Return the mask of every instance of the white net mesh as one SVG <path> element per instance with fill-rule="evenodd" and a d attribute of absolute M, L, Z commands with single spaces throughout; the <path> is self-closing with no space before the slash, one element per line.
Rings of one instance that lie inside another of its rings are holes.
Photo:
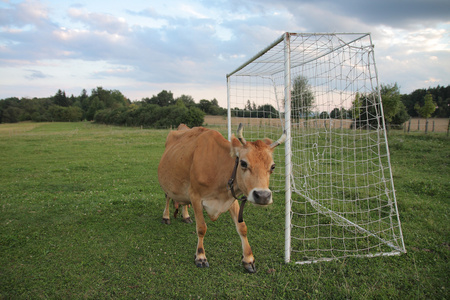
<path fill-rule="evenodd" d="M 290 165 L 290 188 L 293 195 L 289 198 L 287 249 L 287 260 L 304 263 L 350 256 L 372 256 L 398 254 L 405 251 L 397 209 L 381 107 L 379 99 L 373 48 L 369 34 L 297 34 L 287 33 L 228 76 L 228 96 L 231 125 L 228 132 L 235 131 L 239 123 L 244 123 L 246 139 L 253 140 L 265 137 L 277 139 L 281 134 L 288 118 L 290 123 L 289 152 L 277 150 L 275 160 L 277 164 L 276 174 L 271 178 L 272 190 L 285 191 L 285 161 Z M 291 111 L 286 114 L 286 108 Z"/>

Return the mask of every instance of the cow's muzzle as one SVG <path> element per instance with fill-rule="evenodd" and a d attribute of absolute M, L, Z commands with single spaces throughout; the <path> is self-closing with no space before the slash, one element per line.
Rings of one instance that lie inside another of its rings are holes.
<path fill-rule="evenodd" d="M 253 204 L 265 206 L 271 204 L 272 204 L 273 200 L 272 199 L 272 194 L 271 190 L 267 189 L 259 189 L 255 188 L 250 192 L 248 197 L 248 201 L 252 202 Z"/>

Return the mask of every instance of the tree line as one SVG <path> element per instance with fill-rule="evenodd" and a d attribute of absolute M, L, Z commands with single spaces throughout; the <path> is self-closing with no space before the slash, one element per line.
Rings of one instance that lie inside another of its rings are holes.
<path fill-rule="evenodd" d="M 172 92 L 164 90 L 150 98 L 132 102 L 117 90 L 109 90 L 98 87 L 91 91 L 90 96 L 84 88 L 79 96 L 67 96 L 65 91 L 59 90 L 52 96 L 45 98 L 13 98 L 0 99 L 0 123 L 11 123 L 30 120 L 38 122 L 58 121 L 67 122 L 86 120 L 106 124 L 153 127 L 169 127 L 184 123 L 190 126 L 198 126 L 202 124 L 205 114 L 212 115 L 226 115 L 226 109 L 219 106 L 217 99 L 210 100 L 202 99 L 197 104 L 191 96 L 185 94 L 175 99 Z M 389 125 L 401 125 L 412 117 L 420 117 L 427 118 L 431 117 L 446 118 L 450 117 L 450 85 L 446 87 L 440 86 L 433 88 L 415 90 L 409 94 L 401 94 L 397 84 L 380 85 L 380 90 L 369 94 L 357 94 L 350 108 L 334 108 L 331 112 L 325 111 L 319 112 L 313 111 L 314 103 L 314 94 L 307 78 L 300 76 L 293 80 L 291 95 L 292 102 L 291 117 L 294 123 L 304 119 L 316 118 L 321 119 L 355 119 L 355 127 L 362 127 L 379 123 L 376 117 L 381 109 L 377 94 L 381 95 L 385 120 Z M 257 106 L 248 100 L 245 108 L 232 108 L 232 116 L 243 117 L 268 118 L 279 118 L 281 114 L 276 108 L 269 104 Z"/>
<path fill-rule="evenodd" d="M 357 93 L 350 110 L 350 114 L 355 119 L 354 126 L 359 127 L 372 127 L 379 123 L 376 116 L 383 110 L 385 122 L 391 126 L 399 128 L 412 117 L 417 117 L 428 118 L 432 117 L 441 118 L 450 118 L 450 86 L 416 90 L 410 94 L 400 94 L 397 83 L 388 85 L 380 84 L 380 90 L 370 94 L 359 94 Z M 382 101 L 382 108 L 378 100 L 378 92 L 380 93 Z"/>
<path fill-rule="evenodd" d="M 132 102 L 117 90 L 108 90 L 101 87 L 97 87 L 91 91 L 90 96 L 84 88 L 79 96 L 67 96 L 65 91 L 59 90 L 52 97 L 30 99 L 13 97 L 0 100 L 0 123 L 12 123 L 30 120 L 38 122 L 72 122 L 84 120 L 107 124 L 134 126 L 157 127 L 165 127 L 176 126 L 182 122 L 190 126 L 198 126 L 202 124 L 205 114 L 218 115 L 226 115 L 226 109 L 219 107 L 217 99 L 209 100 L 203 99 L 197 104 L 191 96 L 185 95 L 175 98 L 172 92 L 164 90 L 150 98 L 144 98 L 140 101 Z"/>
<path fill-rule="evenodd" d="M 373 128 L 379 125 L 381 120 L 379 118 L 383 109 L 385 121 L 389 126 L 395 127 L 399 127 L 412 117 L 431 118 L 429 117 L 446 118 L 450 118 L 450 85 L 446 87 L 440 86 L 433 88 L 416 90 L 410 94 L 401 94 L 397 83 L 391 84 L 381 84 L 378 90 L 366 94 L 356 93 L 355 97 L 350 108 L 336 107 L 330 111 L 314 111 L 315 101 L 313 89 L 309 83 L 307 78 L 303 76 L 298 76 L 292 81 L 291 96 L 291 120 L 294 125 L 309 119 L 350 119 L 354 120 L 352 128 Z M 232 110 L 232 116 L 247 117 L 270 118 L 276 118 L 280 117 L 280 113 L 272 106 L 267 104 L 257 107 L 255 103 L 251 103 L 248 99 L 247 103 L 243 109 L 236 108 Z M 378 92 L 380 95 L 383 103 L 382 108 L 379 102 Z"/>

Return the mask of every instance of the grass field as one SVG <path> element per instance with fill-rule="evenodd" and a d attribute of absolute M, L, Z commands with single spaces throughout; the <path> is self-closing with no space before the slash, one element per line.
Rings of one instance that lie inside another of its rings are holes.
<path fill-rule="evenodd" d="M 257 274 L 247 274 L 242 266 L 240 240 L 227 213 L 214 222 L 207 221 L 208 229 L 204 244 L 211 268 L 201 269 L 194 266 L 194 255 L 197 241 L 194 224 L 186 224 L 177 219 L 167 226 L 160 223 L 164 206 L 164 196 L 157 180 L 157 166 L 163 151 L 167 130 L 147 130 L 96 125 L 83 123 L 25 123 L 0 125 L 0 299 L 37 299 L 41 298 L 72 299 L 132 298 L 141 299 L 311 299 L 373 299 L 385 298 L 408 299 L 449 299 L 450 249 L 450 139 L 444 134 L 408 134 L 391 132 L 389 138 L 394 179 L 407 254 L 391 257 L 345 259 L 308 265 L 285 264 L 283 260 L 284 238 L 284 195 L 276 195 L 272 206 L 267 208 L 248 206 L 245 212 L 245 219 L 249 229 L 249 240 L 256 258 Z"/>

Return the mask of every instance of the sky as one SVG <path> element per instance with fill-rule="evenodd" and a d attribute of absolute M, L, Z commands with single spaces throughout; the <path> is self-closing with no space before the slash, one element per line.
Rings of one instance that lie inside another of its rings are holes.
<path fill-rule="evenodd" d="M 235 69 L 286 32 L 308 33 L 317 32 L 370 32 L 374 46 L 379 80 L 383 84 L 399 84 L 401 94 L 407 94 L 420 88 L 450 85 L 450 0 L 319 0 L 202 0 L 184 1 L 174 0 L 154 1 L 134 0 L 122 1 L 100 0 L 23 0 L 0 0 L 0 99 L 11 97 L 46 97 L 54 95 L 59 88 L 69 95 L 79 96 L 83 88 L 89 92 L 99 86 L 120 91 L 132 101 L 155 95 L 164 90 L 172 91 L 176 98 L 183 94 L 192 96 L 197 103 L 202 99 L 217 99 L 222 107 L 226 107 L 226 75 Z"/>

